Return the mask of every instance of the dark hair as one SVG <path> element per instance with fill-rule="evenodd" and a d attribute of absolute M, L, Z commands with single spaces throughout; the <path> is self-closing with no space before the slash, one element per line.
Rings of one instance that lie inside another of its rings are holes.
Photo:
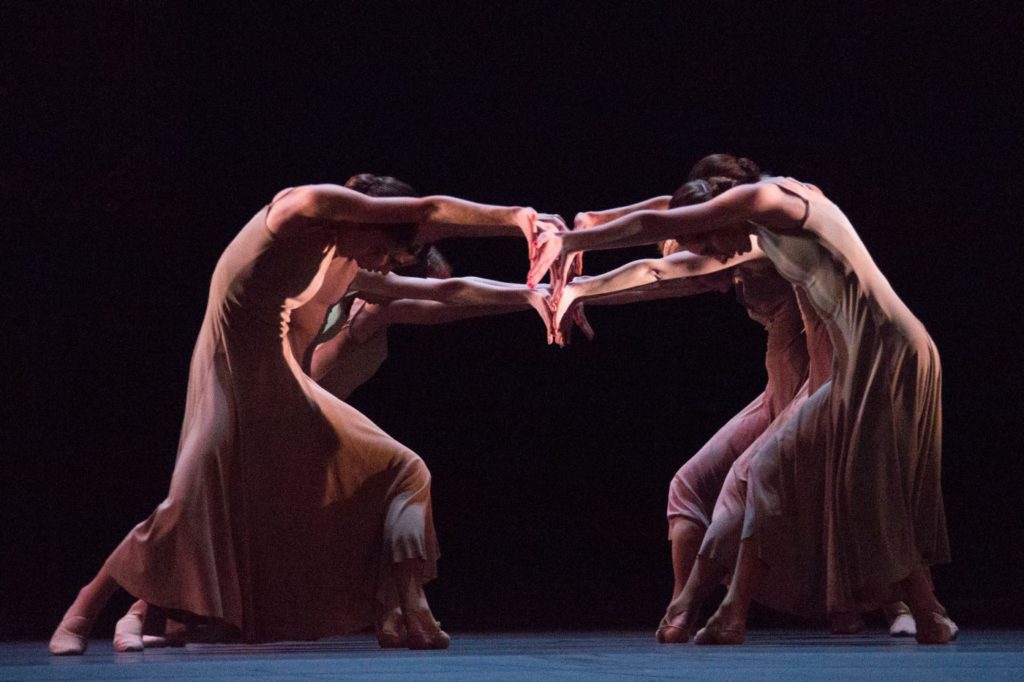
<path fill-rule="evenodd" d="M 688 180 L 705 179 L 713 177 L 722 177 L 734 179 L 737 184 L 744 184 L 758 182 L 762 176 L 761 170 L 757 164 L 748 158 L 738 158 L 730 154 L 723 154 L 707 155 L 694 165 L 689 173 Z"/>
<path fill-rule="evenodd" d="M 714 176 L 710 177 L 694 179 L 685 183 L 674 192 L 669 203 L 669 208 L 674 208 L 703 203 L 741 183 L 731 177 Z M 656 245 L 660 253 L 664 254 L 671 243 L 678 241 L 674 239 L 661 241 Z"/>
<path fill-rule="evenodd" d="M 452 267 L 437 248 L 431 245 L 425 247 L 415 262 L 394 270 L 395 274 L 411 277 L 428 277 L 442 279 L 446 279 L 452 276 Z"/>
<path fill-rule="evenodd" d="M 668 208 L 673 208 L 702 203 L 741 183 L 732 177 L 712 176 L 713 177 L 694 179 L 689 181 L 678 188 L 672 196 Z"/>
<path fill-rule="evenodd" d="M 345 183 L 345 187 L 372 197 L 415 197 L 419 195 L 411 185 L 391 176 L 384 176 L 367 173 L 361 173 L 350 177 Z M 404 247 L 412 247 L 419 227 L 416 223 L 400 223 L 386 225 L 386 232 L 400 245 Z"/>
<path fill-rule="evenodd" d="M 363 173 L 351 176 L 345 183 L 345 187 L 373 197 L 398 197 L 419 196 L 417 192 L 408 184 L 396 178 L 389 176 L 381 176 L 368 173 Z"/>

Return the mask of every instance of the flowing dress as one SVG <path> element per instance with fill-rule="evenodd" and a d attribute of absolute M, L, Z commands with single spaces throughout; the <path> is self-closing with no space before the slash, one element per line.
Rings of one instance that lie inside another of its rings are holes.
<path fill-rule="evenodd" d="M 726 476 L 714 508 L 712 518 L 703 539 L 699 553 L 712 561 L 731 574 L 737 560 L 745 517 L 747 486 L 751 461 L 785 424 L 791 418 L 797 414 L 807 399 L 830 379 L 832 367 L 832 346 L 827 330 L 822 321 L 814 311 L 802 290 L 795 289 L 803 322 L 804 333 L 809 361 L 806 381 L 793 399 L 735 461 Z"/>
<path fill-rule="evenodd" d="M 285 237 L 275 236 L 265 224 L 269 207 L 253 217 L 222 254 L 212 278 L 206 315 L 192 357 L 184 421 L 169 494 L 148 519 L 134 528 L 105 563 L 111 575 L 128 592 L 156 607 L 212 618 L 236 629 L 245 642 L 312 638 L 357 630 L 369 625 L 381 611 L 398 604 L 390 573 L 395 562 L 422 558 L 424 580 L 436 575 L 437 549 L 431 511 L 429 472 L 421 459 L 358 412 L 315 384 L 300 368 L 288 339 L 290 313 L 315 295 L 336 252 L 333 234 L 323 226 Z"/>
<path fill-rule="evenodd" d="M 808 357 L 800 311 L 791 285 L 776 274 L 770 262 L 763 259 L 736 267 L 737 296 L 749 315 L 764 326 L 768 334 L 765 364 L 768 379 L 765 390 L 714 434 L 711 439 L 680 468 L 670 483 L 667 510 L 670 531 L 678 519 L 686 519 L 705 528 L 709 527 L 720 491 L 732 465 L 786 408 L 796 395 L 807 377 Z"/>
<path fill-rule="evenodd" d="M 750 462 L 743 537 L 749 540 L 769 570 L 756 599 L 784 611 L 809 615 L 867 610 L 896 597 L 894 588 L 918 563 L 935 564 L 950 560 L 941 488 L 941 393 L 939 356 L 925 329 L 898 298 L 842 212 L 818 190 L 790 179 L 774 178 L 768 181 L 804 201 L 807 210 L 799 232 L 777 232 L 757 225 L 758 242 L 781 274 L 800 288 L 829 331 L 834 353 L 832 379 L 812 394 L 778 432 L 774 433 Z"/>

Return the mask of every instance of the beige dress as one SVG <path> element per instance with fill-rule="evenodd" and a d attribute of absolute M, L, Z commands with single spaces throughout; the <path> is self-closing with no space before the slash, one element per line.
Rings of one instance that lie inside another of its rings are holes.
<path fill-rule="evenodd" d="M 271 234 L 263 209 L 242 229 L 220 258 L 212 278 L 207 311 L 192 358 L 185 416 L 168 498 L 145 521 L 134 528 L 106 562 L 111 575 L 125 590 L 153 605 L 215 619 L 237 629 L 245 641 L 312 638 L 364 628 L 382 609 L 397 605 L 389 574 L 395 561 L 423 558 L 425 579 L 433 578 L 438 553 L 431 516 L 429 472 L 418 456 L 388 436 L 363 415 L 319 387 L 301 371 L 288 340 L 289 315 L 317 292 L 336 250 L 330 231 L 317 229 L 284 238 Z"/>
<path fill-rule="evenodd" d="M 769 180 L 807 204 L 802 230 L 792 235 L 757 227 L 760 245 L 782 275 L 801 288 L 828 330 L 834 350 L 833 379 L 814 392 L 792 418 L 766 443 L 750 464 L 743 538 L 749 538 L 769 570 L 757 599 L 781 610 L 812 615 L 870 609 L 894 597 L 894 585 L 908 576 L 914 564 L 948 562 L 949 552 L 940 482 L 941 450 L 940 366 L 937 351 L 923 326 L 897 297 L 841 211 L 816 189 L 789 179 L 776 178 Z"/>

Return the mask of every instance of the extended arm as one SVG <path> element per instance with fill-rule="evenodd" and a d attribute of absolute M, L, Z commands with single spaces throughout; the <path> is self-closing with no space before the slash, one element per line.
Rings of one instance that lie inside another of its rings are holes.
<path fill-rule="evenodd" d="M 360 270 L 349 289 L 391 299 L 408 299 L 431 300 L 454 305 L 492 305 L 505 306 L 517 303 L 527 303 L 527 298 L 540 293 L 531 291 L 526 285 L 509 283 L 474 277 L 458 277 L 445 279 L 405 277 L 390 273 L 386 275 Z"/>
<path fill-rule="evenodd" d="M 574 229 L 588 229 L 614 220 L 641 210 L 667 210 L 672 196 L 665 195 L 652 198 L 626 206 L 598 211 L 581 212 L 576 215 L 574 222 Z"/>
<path fill-rule="evenodd" d="M 553 229 L 559 226 L 554 216 L 539 216 L 533 208 L 496 206 L 476 203 L 448 196 L 408 197 L 372 197 L 339 185 L 322 184 L 299 187 L 280 195 L 267 219 L 268 227 L 275 233 L 282 234 L 301 229 L 312 220 L 323 220 L 361 225 L 415 223 L 419 225 L 417 242 L 426 243 L 449 237 L 478 236 L 526 236 L 532 244 L 539 219 L 544 224 L 555 222 Z"/>
<path fill-rule="evenodd" d="M 602 304 L 628 303 L 670 297 L 690 295 L 718 287 L 719 282 L 708 282 L 710 276 L 729 271 L 741 263 L 765 257 L 756 243 L 751 251 L 724 261 L 687 252 L 679 252 L 663 258 L 638 260 L 598 276 L 579 279 L 567 284 L 559 301 L 555 316 L 555 327 L 560 328 L 564 320 L 574 306 L 585 301 Z"/>
<path fill-rule="evenodd" d="M 580 251 L 630 247 L 727 228 L 733 228 L 744 221 L 754 219 L 770 223 L 786 219 L 778 210 L 782 191 L 772 184 L 760 183 L 738 186 L 707 202 L 660 211 L 640 210 L 587 230 L 538 235 L 538 251 L 532 263 L 528 281 L 536 281 L 559 257 Z M 558 293 L 559 285 L 552 282 L 553 289 Z"/>

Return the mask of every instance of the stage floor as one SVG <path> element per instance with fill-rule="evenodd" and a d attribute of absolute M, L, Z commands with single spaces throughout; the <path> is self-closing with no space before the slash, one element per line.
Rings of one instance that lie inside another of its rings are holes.
<path fill-rule="evenodd" d="M 109 641 L 94 640 L 84 657 L 49 657 L 44 642 L 0 642 L 0 680 L 82 680 L 187 679 L 208 681 L 250 678 L 273 679 L 418 680 L 552 680 L 709 679 L 722 680 L 779 679 L 1024 680 L 1024 630 L 965 631 L 952 645 L 927 647 L 876 632 L 838 638 L 816 630 L 754 631 L 741 647 L 699 647 L 692 645 L 657 645 L 650 632 L 550 633 L 512 633 L 490 634 L 454 633 L 451 648 L 444 652 L 380 651 L 371 635 L 359 635 L 308 643 L 280 643 L 269 645 L 192 645 L 176 649 L 157 649 L 135 654 L 115 654 Z"/>

